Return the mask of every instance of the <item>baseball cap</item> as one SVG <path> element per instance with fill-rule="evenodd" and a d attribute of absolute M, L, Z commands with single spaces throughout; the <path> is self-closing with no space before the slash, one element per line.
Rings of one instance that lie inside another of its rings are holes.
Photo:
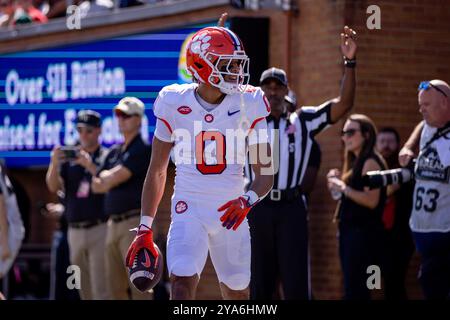
<path fill-rule="evenodd" d="M 285 86 L 288 86 L 288 82 L 286 72 L 282 69 L 281 69 L 273 67 L 264 71 L 261 76 L 260 80 L 260 84 L 262 84 L 267 80 L 271 79 L 275 79 Z"/>
<path fill-rule="evenodd" d="M 126 97 L 122 99 L 121 99 L 117 105 L 115 106 L 114 111 L 118 110 L 128 115 L 134 115 L 143 116 L 145 107 L 143 102 L 139 99 L 134 97 Z"/>
<path fill-rule="evenodd" d="M 81 126 L 100 127 L 101 125 L 101 117 L 99 113 L 95 111 L 91 110 L 80 110 L 77 115 L 76 122 L 77 126 Z"/>
<path fill-rule="evenodd" d="M 290 88 L 288 94 L 289 95 L 285 95 L 284 100 L 296 107 L 297 105 L 297 100 L 296 95 Z"/>

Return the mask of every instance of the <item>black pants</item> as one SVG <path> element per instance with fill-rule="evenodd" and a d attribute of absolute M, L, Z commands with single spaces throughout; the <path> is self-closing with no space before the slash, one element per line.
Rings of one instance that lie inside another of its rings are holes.
<path fill-rule="evenodd" d="M 429 233 L 422 233 L 414 232 L 413 234 L 417 249 L 421 257 L 421 264 L 419 278 L 425 298 L 428 299 L 450 299 L 450 232 L 444 233 L 433 232 Z"/>
<path fill-rule="evenodd" d="M 250 298 L 256 300 L 269 300 L 274 297 L 277 286 L 277 281 L 280 280 L 283 288 L 284 298 L 288 300 L 310 298 L 308 255 L 307 212 L 301 196 L 290 202 L 277 202 L 265 199 L 254 208 L 249 215 L 249 220 L 251 236 L 251 269 Z"/>
<path fill-rule="evenodd" d="M 388 300 L 407 300 L 407 296 L 405 282 L 406 276 L 411 258 L 414 252 L 414 244 L 410 230 L 405 228 L 407 230 L 392 230 L 384 231 L 384 235 L 383 262 L 384 291 L 385 299 Z"/>
<path fill-rule="evenodd" d="M 376 265 L 380 267 L 382 275 L 383 271 L 381 264 L 380 250 L 383 242 L 383 234 L 382 228 L 363 227 L 345 224 L 341 222 L 339 226 L 339 251 L 344 280 L 344 288 L 345 294 L 344 299 L 349 300 L 370 300 L 370 292 L 367 283 L 370 274 L 367 273 L 367 268 L 372 265 Z"/>

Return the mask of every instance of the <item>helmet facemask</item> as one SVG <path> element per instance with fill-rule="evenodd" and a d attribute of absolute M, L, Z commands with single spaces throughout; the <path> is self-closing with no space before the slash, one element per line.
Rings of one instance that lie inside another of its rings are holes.
<path fill-rule="evenodd" d="M 244 92 L 248 84 L 250 78 L 249 69 L 249 59 L 244 51 L 236 51 L 231 55 L 217 54 L 210 52 L 207 53 L 204 60 L 210 67 L 212 71 L 208 78 L 208 82 L 213 86 L 218 87 L 223 94 L 232 94 Z"/>

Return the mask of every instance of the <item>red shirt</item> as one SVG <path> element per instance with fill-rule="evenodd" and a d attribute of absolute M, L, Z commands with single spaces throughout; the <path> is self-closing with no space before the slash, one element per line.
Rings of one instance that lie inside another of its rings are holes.
<path fill-rule="evenodd" d="M 396 204 L 396 200 L 395 196 L 390 196 L 392 197 L 387 198 L 382 218 L 385 230 L 391 230 L 393 227 L 395 219 Z"/>

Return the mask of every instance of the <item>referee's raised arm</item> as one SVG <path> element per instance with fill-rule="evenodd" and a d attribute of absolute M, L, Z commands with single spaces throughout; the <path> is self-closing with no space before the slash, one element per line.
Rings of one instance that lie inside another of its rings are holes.
<path fill-rule="evenodd" d="M 356 32 L 345 25 L 344 31 L 341 35 L 341 51 L 344 57 L 345 69 L 341 85 L 340 95 L 331 101 L 332 104 L 331 109 L 331 115 L 330 119 L 333 124 L 341 118 L 353 107 L 356 83 L 355 75 L 356 59 L 356 52 L 357 48 L 356 41 Z"/>

